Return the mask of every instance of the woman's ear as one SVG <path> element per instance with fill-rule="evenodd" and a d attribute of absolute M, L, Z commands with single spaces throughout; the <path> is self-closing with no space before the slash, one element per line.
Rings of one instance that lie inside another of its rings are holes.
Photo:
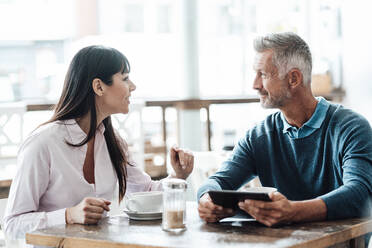
<path fill-rule="evenodd" d="M 104 88 L 103 83 L 100 79 L 96 78 L 94 80 L 93 78 L 92 85 L 93 91 L 94 91 L 96 95 L 101 96 L 102 96 L 104 92 Z"/>
<path fill-rule="evenodd" d="M 288 72 L 288 80 L 289 86 L 293 88 L 301 84 L 302 84 L 303 80 L 303 76 L 300 70 L 296 68 L 294 68 Z"/>

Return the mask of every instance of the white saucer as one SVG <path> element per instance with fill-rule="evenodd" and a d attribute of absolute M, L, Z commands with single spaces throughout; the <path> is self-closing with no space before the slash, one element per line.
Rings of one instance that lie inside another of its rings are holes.
<path fill-rule="evenodd" d="M 127 214 L 130 219 L 137 220 L 155 220 L 162 219 L 162 212 L 139 212 L 131 211 L 126 209 L 122 210 Z"/>

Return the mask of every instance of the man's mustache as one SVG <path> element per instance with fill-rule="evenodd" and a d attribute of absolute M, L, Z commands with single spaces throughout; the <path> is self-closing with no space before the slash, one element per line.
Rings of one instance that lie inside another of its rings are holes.
<path fill-rule="evenodd" d="M 261 95 L 268 95 L 268 92 L 266 91 L 260 91 L 259 89 L 258 94 Z"/>

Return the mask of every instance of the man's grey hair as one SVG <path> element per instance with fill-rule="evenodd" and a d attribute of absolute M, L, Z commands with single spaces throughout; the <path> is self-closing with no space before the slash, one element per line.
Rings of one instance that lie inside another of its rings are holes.
<path fill-rule="evenodd" d="M 303 80 L 305 84 L 309 86 L 311 82 L 312 58 L 310 50 L 308 45 L 301 37 L 294 33 L 290 32 L 286 32 L 284 33 L 279 33 L 271 34 L 264 36 L 257 37 L 254 41 L 254 49 L 260 53 L 266 50 L 272 50 L 273 52 L 272 63 L 277 67 L 279 76 L 281 79 L 292 69 L 296 68 L 300 70 L 303 75 Z"/>

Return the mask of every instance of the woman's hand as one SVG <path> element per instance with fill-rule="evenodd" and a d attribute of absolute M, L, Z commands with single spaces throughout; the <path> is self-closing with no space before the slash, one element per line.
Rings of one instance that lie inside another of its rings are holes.
<path fill-rule="evenodd" d="M 173 146 L 170 150 L 170 154 L 171 164 L 175 172 L 177 178 L 184 179 L 186 179 L 191 173 L 193 169 L 194 165 L 194 157 L 191 151 L 190 151 Z"/>
<path fill-rule="evenodd" d="M 65 216 L 67 224 L 75 224 L 73 223 L 82 224 L 96 224 L 102 217 L 104 210 L 108 211 L 111 209 L 107 206 L 111 204 L 111 202 L 107 200 L 101 198 L 87 197 L 82 200 L 79 204 L 73 207 L 66 209 Z"/>

